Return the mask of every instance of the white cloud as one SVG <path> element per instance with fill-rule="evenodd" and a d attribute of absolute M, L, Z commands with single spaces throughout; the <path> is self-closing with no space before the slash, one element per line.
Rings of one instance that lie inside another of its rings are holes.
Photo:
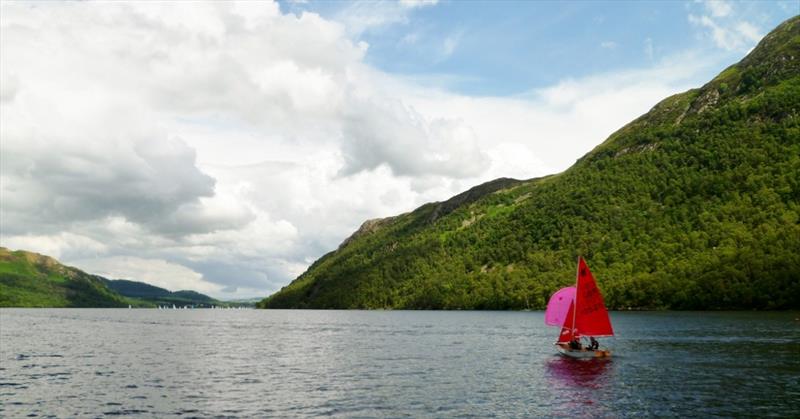
<path fill-rule="evenodd" d="M 7 102 L 11 102 L 15 97 L 19 88 L 19 84 L 18 77 L 12 75 L 8 75 L 3 72 L 3 76 L 0 80 L 0 103 Z"/>
<path fill-rule="evenodd" d="M 735 24 L 734 28 L 746 42 L 753 44 L 757 43 L 764 35 L 753 25 L 745 21 L 742 21 Z"/>
<path fill-rule="evenodd" d="M 187 290 L 193 290 L 203 293 L 214 294 L 220 291 L 221 286 L 203 280 L 202 275 L 184 266 L 172 263 L 159 259 L 149 259 L 127 256 L 119 256 L 99 259 L 84 259 L 74 261 L 82 267 L 95 274 L 111 279 L 125 279 L 141 281 L 172 291 Z"/>
<path fill-rule="evenodd" d="M 90 237 L 65 231 L 52 235 L 24 235 L 4 237 L 3 246 L 8 248 L 19 249 L 32 250 L 42 254 L 56 258 L 75 256 L 78 254 L 75 250 L 80 248 L 80 255 L 87 256 L 105 253 L 109 248 L 103 243 Z"/>
<path fill-rule="evenodd" d="M 458 178 L 479 176 L 488 167 L 488 159 L 478 146 L 474 133 L 461 122 L 453 119 L 442 119 L 428 120 L 414 110 L 398 102 L 384 100 L 383 102 L 365 102 L 350 106 L 344 117 L 343 135 L 344 143 L 343 152 L 345 164 L 341 172 L 346 175 L 360 171 L 374 169 L 384 164 L 391 168 L 396 175 L 406 176 L 425 175 L 439 175 Z"/>
<path fill-rule="evenodd" d="M 433 6 L 437 4 L 439 0 L 399 0 L 400 5 L 407 8 L 417 8 Z"/>
<path fill-rule="evenodd" d="M 439 61 L 443 61 L 452 56 L 457 49 L 463 35 L 463 31 L 460 31 L 449 35 L 443 40 L 440 55 L 438 58 Z"/>
<path fill-rule="evenodd" d="M 708 0 L 704 3 L 706 7 L 713 17 L 723 17 L 727 16 L 731 13 L 732 7 L 729 2 L 722 0 Z"/>
<path fill-rule="evenodd" d="M 709 64 L 692 54 L 667 58 L 657 63 L 653 68 L 597 75 L 581 79 L 568 79 L 548 88 L 534 90 L 518 98 L 473 98 L 439 92 L 415 92 L 412 102 L 421 113 L 437 117 L 456 118 L 467 121 L 490 155 L 491 165 L 485 178 L 508 176 L 505 167 L 519 167 L 521 160 L 509 158 L 510 154 L 501 150 L 510 150 L 527 161 L 527 176 L 515 170 L 515 176 L 530 177 L 563 171 L 620 127 L 648 110 L 660 100 L 674 93 L 688 89 L 694 85 L 696 75 L 703 72 Z M 530 152 L 524 154 L 517 145 L 521 145 Z"/>
<path fill-rule="evenodd" d="M 752 48 L 763 36 L 760 30 L 753 24 L 747 21 L 747 17 L 736 11 L 730 2 L 711 0 L 703 3 L 707 14 L 689 14 L 688 18 L 689 22 L 698 27 L 706 29 L 711 39 L 718 48 L 730 51 L 746 51 Z"/>
<path fill-rule="evenodd" d="M 222 298 L 265 295 L 279 289 L 321 255 L 333 249 L 366 219 L 397 214 L 434 200 L 442 200 L 483 181 L 502 176 L 530 178 L 563 170 L 620 126 L 643 113 L 663 97 L 691 86 L 705 61 L 690 56 L 656 63 L 654 68 L 565 81 L 512 98 L 470 97 L 429 87 L 376 70 L 364 62 L 366 47 L 352 37 L 373 23 L 340 24 L 310 13 L 284 14 L 272 3 L 8 3 L 0 3 L 0 80 L 3 84 L 0 119 L 0 195 L 0 244 L 50 254 L 94 273 L 144 280 L 170 289 L 190 288 Z M 403 8 L 399 16 L 385 15 L 379 25 L 408 18 L 406 5 L 358 2 L 354 8 Z"/>
<path fill-rule="evenodd" d="M 619 45 L 615 42 L 611 41 L 604 41 L 600 43 L 601 48 L 608 49 L 616 49 L 618 46 Z"/>
<path fill-rule="evenodd" d="M 333 20 L 343 23 L 349 33 L 356 37 L 366 31 L 379 30 L 389 26 L 408 23 L 410 15 L 419 9 L 436 5 L 439 0 L 402 0 L 398 1 L 360 1 L 352 2 L 337 13 Z"/>

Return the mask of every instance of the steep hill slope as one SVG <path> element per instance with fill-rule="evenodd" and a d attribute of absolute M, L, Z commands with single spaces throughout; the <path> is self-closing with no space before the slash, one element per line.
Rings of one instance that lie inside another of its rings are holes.
<path fill-rule="evenodd" d="M 44 255 L 23 251 L 13 251 L 0 247 L 0 307 L 126 307 L 130 305 L 143 305 L 140 302 L 128 299 L 108 288 L 102 277 L 91 275 L 77 269 L 63 265 L 54 259 Z"/>
<path fill-rule="evenodd" d="M 667 98 L 644 115 L 622 128 L 562 174 L 480 190 L 469 199 L 427 204 L 410 213 L 367 223 L 338 249 L 321 258 L 291 284 L 259 303 L 262 308 L 382 308 L 503 309 L 542 308 L 555 288 L 574 282 L 576 256 L 581 253 L 591 266 L 611 307 L 683 308 L 713 309 L 732 308 L 800 308 L 800 17 L 794 17 L 773 30 L 749 55 L 702 87 Z"/>

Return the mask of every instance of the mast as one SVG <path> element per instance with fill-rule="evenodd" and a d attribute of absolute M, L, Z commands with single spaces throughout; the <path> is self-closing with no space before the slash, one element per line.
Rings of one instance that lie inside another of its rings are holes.
<path fill-rule="evenodd" d="M 575 327 L 576 315 L 578 308 L 579 283 L 580 273 L 580 256 L 579 254 L 578 259 L 576 266 L 576 290 L 574 303 L 575 305 L 573 312 L 572 326 L 572 330 L 573 338 L 575 335 Z"/>

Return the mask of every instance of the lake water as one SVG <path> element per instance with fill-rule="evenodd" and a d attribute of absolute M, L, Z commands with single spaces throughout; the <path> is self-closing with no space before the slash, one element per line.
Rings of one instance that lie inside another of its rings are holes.
<path fill-rule="evenodd" d="M 347 417 L 496 417 L 759 416 L 800 417 L 800 313 L 697 313 L 683 312 L 611 313 L 618 338 L 601 340 L 615 351 L 611 361 L 576 361 L 556 356 L 552 343 L 559 330 L 543 326 L 543 312 L 324 311 L 85 309 L 1 309 L 0 318 L 0 417 L 46 416 L 69 417 L 101 416 L 266 417 L 342 416 Z"/>

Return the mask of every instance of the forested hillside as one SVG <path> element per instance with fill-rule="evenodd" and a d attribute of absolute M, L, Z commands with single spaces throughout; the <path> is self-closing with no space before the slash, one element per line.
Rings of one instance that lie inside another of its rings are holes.
<path fill-rule="evenodd" d="M 506 309 L 543 308 L 553 290 L 574 282 L 576 256 L 585 256 L 611 308 L 742 309 L 800 308 L 800 20 L 795 17 L 777 27 L 741 62 L 730 67 L 703 87 L 667 98 L 643 116 L 624 126 L 562 174 L 520 182 L 506 181 L 498 188 L 478 187 L 468 199 L 427 204 L 408 214 L 368 223 L 338 249 L 321 258 L 291 284 L 258 304 L 265 308 L 383 308 Z"/>

